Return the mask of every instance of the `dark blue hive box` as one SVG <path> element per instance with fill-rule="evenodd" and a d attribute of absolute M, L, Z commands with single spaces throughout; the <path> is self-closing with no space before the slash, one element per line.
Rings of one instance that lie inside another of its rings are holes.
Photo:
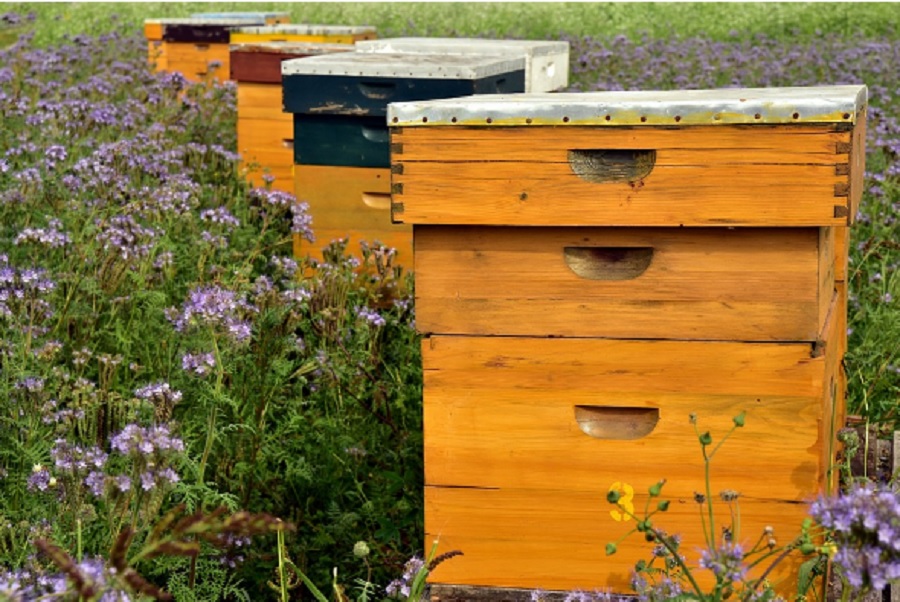
<path fill-rule="evenodd" d="M 387 105 L 392 102 L 448 98 L 480 94 L 519 93 L 525 91 L 525 59 L 520 57 L 490 55 L 401 54 L 353 52 L 289 60 L 282 63 L 284 110 L 294 115 L 294 164 L 372 167 L 389 167 L 389 139 L 386 119 Z"/>

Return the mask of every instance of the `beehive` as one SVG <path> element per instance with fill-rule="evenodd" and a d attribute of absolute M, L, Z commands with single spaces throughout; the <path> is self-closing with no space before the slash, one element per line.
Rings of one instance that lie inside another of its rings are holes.
<path fill-rule="evenodd" d="M 278 42 L 338 43 L 343 44 L 352 44 L 356 41 L 374 39 L 378 36 L 374 27 L 368 26 L 322 25 L 317 24 L 283 24 L 277 25 L 243 27 L 234 31 L 231 37 L 231 43 L 254 43 L 267 41 Z"/>
<path fill-rule="evenodd" d="M 560 41 L 509 40 L 464 38 L 440 38 L 404 37 L 362 41 L 355 43 L 358 52 L 394 53 L 486 55 L 504 55 L 521 56 L 525 58 L 525 92 L 549 92 L 563 89 L 568 86 L 569 64 L 569 43 Z"/>
<path fill-rule="evenodd" d="M 238 151 L 242 156 L 242 161 L 248 168 L 247 178 L 254 186 L 264 186 L 262 175 L 267 174 L 273 178 L 272 187 L 287 192 L 294 193 L 293 162 L 293 118 L 291 114 L 283 112 L 281 61 L 335 52 L 345 52 L 353 49 L 353 45 L 298 42 L 261 42 L 255 43 L 232 44 L 230 48 L 230 78 L 237 84 L 237 135 Z"/>
<path fill-rule="evenodd" d="M 190 81 L 197 82 L 213 79 L 222 80 L 227 79 L 230 70 L 229 63 L 229 42 L 230 30 L 235 27 L 257 25 L 264 22 L 264 16 L 235 18 L 182 18 L 148 19 L 144 21 L 144 32 L 148 45 L 148 61 L 154 66 L 156 71 L 179 71 Z"/>
<path fill-rule="evenodd" d="M 263 11 L 261 12 L 251 11 L 249 12 L 213 12 L 195 13 L 191 15 L 192 18 L 207 19 L 255 19 L 261 24 L 267 26 L 290 23 L 291 18 L 289 12 L 277 11 Z"/>
<path fill-rule="evenodd" d="M 406 266 L 412 255 L 411 227 L 390 223 L 390 158 L 386 117 L 388 102 L 490 93 L 522 92 L 524 88 L 524 57 L 501 56 L 365 53 L 351 52 L 285 61 L 282 66 L 285 111 L 293 113 L 294 139 L 295 190 L 298 199 L 309 202 L 317 244 L 312 255 L 318 258 L 320 249 L 335 238 L 350 237 L 349 249 L 355 252 L 360 241 L 391 243 L 398 249 L 398 261 Z"/>
<path fill-rule="evenodd" d="M 734 415 L 746 411 L 746 424 L 718 451 L 712 466 L 713 491 L 740 491 L 740 542 L 752 545 L 768 525 L 785 544 L 798 534 L 809 501 L 834 485 L 835 436 L 844 419 L 842 356 L 846 346 L 846 307 L 839 277 L 845 271 L 847 234 L 859 202 L 864 164 L 865 86 L 484 96 L 390 104 L 393 219 L 414 226 L 417 328 L 423 333 L 426 539 L 439 541 L 438 553 L 459 548 L 465 555 L 440 565 L 429 578 L 436 587 L 475 586 L 628 591 L 635 561 L 649 558 L 650 547 L 639 536 L 624 540 L 615 556 L 605 556 L 604 544 L 617 540 L 635 525 L 605 499 L 613 489 L 640 515 L 650 486 L 664 478 L 671 511 L 654 518 L 655 525 L 683 535 L 682 552 L 694 563 L 704 540 L 693 492 L 705 491 L 700 445 L 687 417 L 694 413 L 716 439 L 730 429 Z M 792 590 L 801 558 L 791 557 L 768 576 L 784 594 Z M 719 502 L 719 526 L 731 522 Z"/>

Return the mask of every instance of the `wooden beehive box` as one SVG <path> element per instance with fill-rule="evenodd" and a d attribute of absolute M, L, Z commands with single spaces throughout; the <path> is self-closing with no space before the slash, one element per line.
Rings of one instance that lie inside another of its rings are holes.
<path fill-rule="evenodd" d="M 365 53 L 353 52 L 303 58 L 282 62 L 284 110 L 293 114 L 295 195 L 309 204 L 318 241 L 311 254 L 318 259 L 320 248 L 335 238 L 350 237 L 350 249 L 355 252 L 361 240 L 387 242 L 399 249 L 398 261 L 409 266 L 412 254 L 411 227 L 390 223 L 390 156 L 386 118 L 388 102 L 462 96 L 477 93 L 523 92 L 525 58 L 506 56 Z"/>
<path fill-rule="evenodd" d="M 377 36 L 375 27 L 366 26 L 321 25 L 317 24 L 280 24 L 275 25 L 244 27 L 234 31 L 231 38 L 232 43 L 262 42 L 266 41 L 352 44 L 357 41 L 375 39 Z"/>
<path fill-rule="evenodd" d="M 180 18 L 148 19 L 144 21 L 144 32 L 148 45 L 148 61 L 154 66 L 156 71 L 179 71 L 190 81 L 197 82 L 211 79 L 226 80 L 230 72 L 229 59 L 229 42 L 230 30 L 235 27 L 254 25 L 265 22 L 263 16 L 235 18 Z"/>
<path fill-rule="evenodd" d="M 550 92 L 560 90 L 568 86 L 569 64 L 569 43 L 561 41 L 509 40 L 492 39 L 403 37 L 361 41 L 354 44 L 358 52 L 394 53 L 486 55 L 502 55 L 523 56 L 525 60 L 525 92 Z"/>
<path fill-rule="evenodd" d="M 255 186 L 265 185 L 262 175 L 267 174 L 274 179 L 271 184 L 273 188 L 294 193 L 293 162 L 293 116 L 283 110 L 281 63 L 286 60 L 336 52 L 347 52 L 353 49 L 353 45 L 303 42 L 260 42 L 254 43 L 233 44 L 230 48 L 230 78 L 237 84 L 237 135 L 238 151 L 242 156 L 242 161 L 248 168 L 247 179 Z"/>
<path fill-rule="evenodd" d="M 713 490 L 741 491 L 739 541 L 752 545 L 768 525 L 784 544 L 796 536 L 811 500 L 834 485 L 835 434 L 844 421 L 844 377 L 840 362 L 846 346 L 846 294 L 840 291 L 847 250 L 843 239 L 856 214 L 864 168 L 865 86 L 484 96 L 390 104 L 393 220 L 414 226 L 417 327 L 423 334 L 427 542 L 439 540 L 439 552 L 458 549 L 465 554 L 440 565 L 430 577 L 438 588 L 461 586 L 628 591 L 635 561 L 649 558 L 650 547 L 639 537 L 628 538 L 610 558 L 603 549 L 635 525 L 605 501 L 608 490 L 620 490 L 638 512 L 645 506 L 649 486 L 664 478 L 672 509 L 654 524 L 684 537 L 681 550 L 695 563 L 703 540 L 694 491 L 705 491 L 700 448 L 687 416 L 694 413 L 714 437 L 724 435 L 736 414 L 746 412 L 746 424 L 719 450 L 712 467 Z M 789 593 L 801 559 L 794 556 L 769 575 L 782 592 Z M 720 502 L 719 525 L 729 522 Z"/>

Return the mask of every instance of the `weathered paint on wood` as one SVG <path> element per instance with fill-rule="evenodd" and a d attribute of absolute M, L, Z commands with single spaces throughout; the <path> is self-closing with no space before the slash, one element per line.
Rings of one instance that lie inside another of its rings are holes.
<path fill-rule="evenodd" d="M 378 242 L 398 249 L 397 264 L 412 266 L 412 233 L 410 227 L 392 224 L 390 220 L 390 181 L 389 170 L 381 168 L 294 165 L 295 195 L 298 200 L 309 203 L 313 230 L 316 236 L 316 243 L 312 244 L 295 237 L 294 251 L 296 255 L 309 253 L 312 257 L 322 260 L 321 249 L 337 238 L 350 238 L 349 253 L 359 256 L 359 241 Z"/>
<path fill-rule="evenodd" d="M 389 135 L 387 126 L 383 122 L 383 118 L 370 116 L 358 117 L 339 115 L 316 115 L 294 114 L 294 164 L 375 168 L 383 168 L 388 174 L 390 163 Z"/>
<path fill-rule="evenodd" d="M 494 335 L 682 339 L 750 341 L 815 341 L 822 331 L 834 295 L 833 252 L 829 228 L 783 229 L 563 228 L 415 226 L 416 326 L 423 333 Z M 628 251 L 646 251 L 638 273 L 620 272 Z"/>
<path fill-rule="evenodd" d="M 474 94 L 491 94 L 524 91 L 524 69 L 484 75 L 478 79 L 417 77 L 405 74 L 402 64 L 395 75 L 341 75 L 324 73 L 300 74 L 284 73 L 283 77 L 285 110 L 293 113 L 362 116 L 379 116 L 386 129 L 387 124 L 384 119 L 389 102 L 428 98 L 441 98 Z M 384 73 L 389 74 L 393 72 L 393 65 L 386 59 L 402 55 L 384 55 L 353 53 L 344 53 L 342 57 L 376 58 L 385 57 Z M 298 60 L 310 62 L 335 56 L 331 55 Z M 408 55 L 413 58 L 424 55 Z"/>
<path fill-rule="evenodd" d="M 713 126 L 689 128 L 481 128 L 391 128 L 395 221 L 419 224 L 684 226 L 799 226 L 844 225 L 848 224 L 850 178 L 848 160 L 850 133 L 829 125 L 811 125 L 804 129 L 793 126 Z M 611 178 L 604 182 L 602 152 L 656 151 L 648 175 L 629 181 Z M 595 153 L 598 177 L 589 179 L 573 170 L 570 151 Z"/>
<path fill-rule="evenodd" d="M 245 43 L 231 46 L 230 52 L 231 70 L 231 77 L 232 81 L 271 84 L 278 86 L 279 105 L 281 101 L 281 86 L 282 82 L 281 69 L 281 61 L 333 52 L 345 52 L 353 50 L 353 46 L 349 44 L 278 43 Z"/>

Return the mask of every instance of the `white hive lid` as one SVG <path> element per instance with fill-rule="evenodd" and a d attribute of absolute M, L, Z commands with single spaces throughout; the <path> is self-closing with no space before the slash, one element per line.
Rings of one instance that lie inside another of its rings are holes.
<path fill-rule="evenodd" d="M 338 75 L 380 77 L 404 77 L 424 79 L 450 79 L 473 80 L 516 71 L 523 71 L 525 66 L 525 58 L 506 55 L 491 56 L 483 55 L 407 54 L 348 52 L 289 60 L 282 63 L 282 75 Z"/>
<path fill-rule="evenodd" d="M 538 56 L 562 54 L 569 54 L 569 43 L 560 41 L 514 40 L 463 38 L 445 38 L 401 37 L 358 41 L 354 44 L 359 52 L 437 53 L 458 54 L 498 54 L 510 52 L 531 56 Z"/>
<path fill-rule="evenodd" d="M 862 85 L 662 91 L 622 91 L 602 92 L 480 95 L 435 100 L 392 103 L 388 105 L 388 124 L 395 126 L 473 125 L 497 126 L 522 125 L 668 125 L 750 124 L 759 123 L 855 123 L 858 114 L 867 104 L 867 87 Z"/>

